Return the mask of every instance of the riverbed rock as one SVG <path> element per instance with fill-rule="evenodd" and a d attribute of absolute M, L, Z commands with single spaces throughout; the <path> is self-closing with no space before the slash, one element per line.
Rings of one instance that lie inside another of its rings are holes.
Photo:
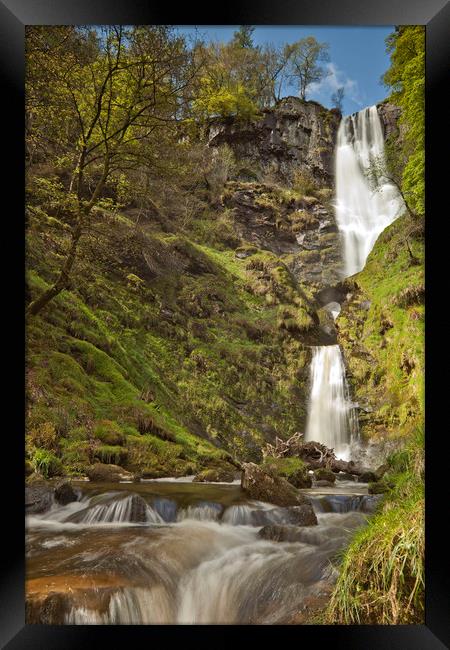
<path fill-rule="evenodd" d="M 226 469 L 220 468 L 215 468 L 211 469 L 207 469 L 200 472 L 194 477 L 193 482 L 231 482 L 234 480 L 235 474 L 234 470 L 232 471 Z"/>
<path fill-rule="evenodd" d="M 313 526 L 318 524 L 317 518 L 312 506 L 311 503 L 307 503 L 300 506 L 289 507 L 289 515 L 290 523 L 297 526 Z"/>
<path fill-rule="evenodd" d="M 316 481 L 315 482 L 315 486 L 318 487 L 333 487 L 335 483 L 327 480 L 318 480 Z"/>
<path fill-rule="evenodd" d="M 58 482 L 55 486 L 54 496 L 56 501 L 61 505 L 67 505 L 67 504 L 78 500 L 79 496 L 79 492 L 75 490 L 72 484 L 69 480 L 63 480 Z"/>
<path fill-rule="evenodd" d="M 147 505 L 144 499 L 138 495 L 132 495 L 131 502 L 131 509 L 129 521 L 131 522 L 140 523 L 147 521 Z"/>
<path fill-rule="evenodd" d="M 49 510 L 53 502 L 54 490 L 46 481 L 42 480 L 31 485 L 27 485 L 25 489 L 25 510 L 26 514 L 40 514 Z"/>
<path fill-rule="evenodd" d="M 315 470 L 314 475 L 316 481 L 326 481 L 332 484 L 335 482 L 336 478 L 336 474 L 331 470 L 327 468 L 317 468 L 319 469 Z"/>
<path fill-rule="evenodd" d="M 253 463 L 244 463 L 241 484 L 243 490 L 247 493 L 250 498 L 270 503 L 284 507 L 291 506 L 297 506 L 311 503 L 308 499 L 285 479 L 267 473 L 259 466 Z"/>
<path fill-rule="evenodd" d="M 96 464 L 90 466 L 86 469 L 86 473 L 90 481 L 95 482 L 115 482 L 125 480 L 134 481 L 134 475 L 123 468 L 119 466 L 111 464 L 96 463 Z"/>
<path fill-rule="evenodd" d="M 297 542 L 302 540 L 301 531 L 298 526 L 292 525 L 283 525 L 273 524 L 264 526 L 258 533 L 258 536 L 263 539 L 278 542 Z"/>
<path fill-rule="evenodd" d="M 358 477 L 358 482 L 368 483 L 377 481 L 377 478 L 376 473 L 370 470 L 366 470 L 361 473 Z"/>

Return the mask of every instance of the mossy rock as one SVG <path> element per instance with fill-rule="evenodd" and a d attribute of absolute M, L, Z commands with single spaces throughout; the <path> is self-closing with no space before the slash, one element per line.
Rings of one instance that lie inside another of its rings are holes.
<path fill-rule="evenodd" d="M 311 477 L 309 476 L 307 466 L 301 459 L 293 457 L 279 458 L 275 458 L 267 457 L 262 466 L 264 470 L 272 475 L 284 478 L 292 485 L 297 488 L 309 488 L 312 484 Z"/>
<path fill-rule="evenodd" d="M 193 478 L 194 482 L 231 482 L 234 480 L 234 476 L 235 472 L 231 470 L 224 469 L 218 468 L 220 469 L 207 469 L 200 472 Z"/>
<path fill-rule="evenodd" d="M 331 482 L 329 483 L 334 483 L 336 479 L 336 477 L 335 473 L 331 470 L 327 468 L 318 468 L 318 469 L 314 471 L 314 476 L 315 480 L 326 481 Z"/>
<path fill-rule="evenodd" d="M 97 482 L 116 482 L 122 480 L 134 480 L 134 475 L 118 465 L 98 463 L 86 468 L 86 473 L 90 481 Z"/>

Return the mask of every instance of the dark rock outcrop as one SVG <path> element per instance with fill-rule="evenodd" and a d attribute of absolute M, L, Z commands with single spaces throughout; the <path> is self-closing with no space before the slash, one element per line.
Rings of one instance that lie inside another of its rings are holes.
<path fill-rule="evenodd" d="M 383 127 L 385 140 L 391 137 L 396 138 L 400 135 L 400 130 L 398 121 L 401 114 L 401 108 L 388 102 L 384 102 L 377 105 L 377 110 Z"/>
<path fill-rule="evenodd" d="M 218 146 L 225 143 L 230 146 L 241 163 L 247 163 L 250 171 L 258 181 L 264 176 L 270 174 L 281 182 L 289 184 L 296 169 L 307 170 L 319 184 L 330 186 L 334 177 L 333 164 L 333 154 L 337 131 L 341 117 L 340 112 L 334 109 L 330 110 L 313 101 L 306 101 L 290 96 L 279 101 L 275 107 L 264 110 L 261 117 L 249 122 L 240 122 L 233 119 L 217 120 L 211 123 L 209 130 L 209 146 Z"/>
<path fill-rule="evenodd" d="M 26 486 L 25 491 L 25 510 L 26 514 L 40 514 L 48 511 L 53 503 L 54 497 L 54 490 L 49 484 L 44 481 Z"/>
<path fill-rule="evenodd" d="M 286 265 L 297 280 L 321 288 L 327 285 L 337 283 L 340 277 L 341 257 L 340 239 L 333 211 L 317 198 L 305 196 L 301 198 L 280 201 L 274 188 L 264 183 L 245 183 L 231 180 L 227 185 L 223 203 L 233 210 L 234 230 L 241 240 L 258 249 L 268 250 L 279 256 L 286 256 Z M 251 247 L 238 249 L 236 256 L 241 259 L 252 256 Z"/>
<path fill-rule="evenodd" d="M 62 480 L 57 483 L 55 487 L 54 496 L 56 501 L 61 505 L 65 505 L 72 502 L 79 500 L 79 492 L 75 490 L 70 481 L 66 480 Z"/>
<path fill-rule="evenodd" d="M 263 539 L 278 542 L 296 542 L 303 541 L 303 537 L 302 532 L 299 526 L 291 525 L 285 525 L 274 524 L 265 526 L 258 532 L 258 536 Z M 312 524 L 302 524 L 305 525 L 314 525 Z"/>
<path fill-rule="evenodd" d="M 144 523 L 147 519 L 147 507 L 146 503 L 143 498 L 138 495 L 132 495 L 131 500 L 131 510 L 129 518 L 129 522 L 139 523 Z"/>

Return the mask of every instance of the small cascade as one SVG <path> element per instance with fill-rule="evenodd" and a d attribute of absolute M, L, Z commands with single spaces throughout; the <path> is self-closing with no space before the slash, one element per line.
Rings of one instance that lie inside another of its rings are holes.
<path fill-rule="evenodd" d="M 343 242 L 344 264 L 344 278 L 362 270 L 368 256 L 381 232 L 398 217 L 404 204 L 395 186 L 380 179 L 373 185 L 367 175 L 370 165 L 375 161 L 377 168 L 384 165 L 384 140 L 382 127 L 376 106 L 371 106 L 357 113 L 342 119 L 338 130 L 335 162 L 336 192 L 336 218 Z"/>
<path fill-rule="evenodd" d="M 310 369 L 310 397 L 305 437 L 305 441 L 315 441 L 335 450 L 336 455 L 341 458 L 347 458 L 350 442 L 358 435 L 358 425 L 354 408 L 349 398 L 349 393 L 345 375 L 345 369 L 339 345 L 330 346 L 316 346 L 312 348 L 313 356 Z"/>

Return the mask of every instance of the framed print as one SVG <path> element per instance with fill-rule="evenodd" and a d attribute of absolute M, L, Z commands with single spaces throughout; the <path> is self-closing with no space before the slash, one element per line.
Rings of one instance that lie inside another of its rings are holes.
<path fill-rule="evenodd" d="M 4 0 L 0 6 L 7 171 L 4 240 L 15 256 L 5 275 L 5 321 L 18 314 L 13 332 L 24 361 L 17 353 L 6 383 L 19 398 L 14 420 L 4 429 L 5 517 L 1 636 L 4 647 L 68 648 L 107 639 L 119 646 L 132 637 L 176 642 L 179 637 L 250 635 L 292 635 L 302 643 L 345 643 L 348 648 L 445 648 L 449 642 L 445 539 L 438 479 L 446 474 L 445 433 L 437 418 L 444 404 L 432 404 L 445 373 L 431 370 L 439 336 L 425 338 L 446 299 L 436 291 L 444 258 L 443 211 L 446 107 L 442 97 L 448 66 L 449 7 L 443 0 L 427 3 L 304 2 L 221 7 L 215 15 L 182 9 L 179 13 L 136 2 L 77 4 Z"/>

